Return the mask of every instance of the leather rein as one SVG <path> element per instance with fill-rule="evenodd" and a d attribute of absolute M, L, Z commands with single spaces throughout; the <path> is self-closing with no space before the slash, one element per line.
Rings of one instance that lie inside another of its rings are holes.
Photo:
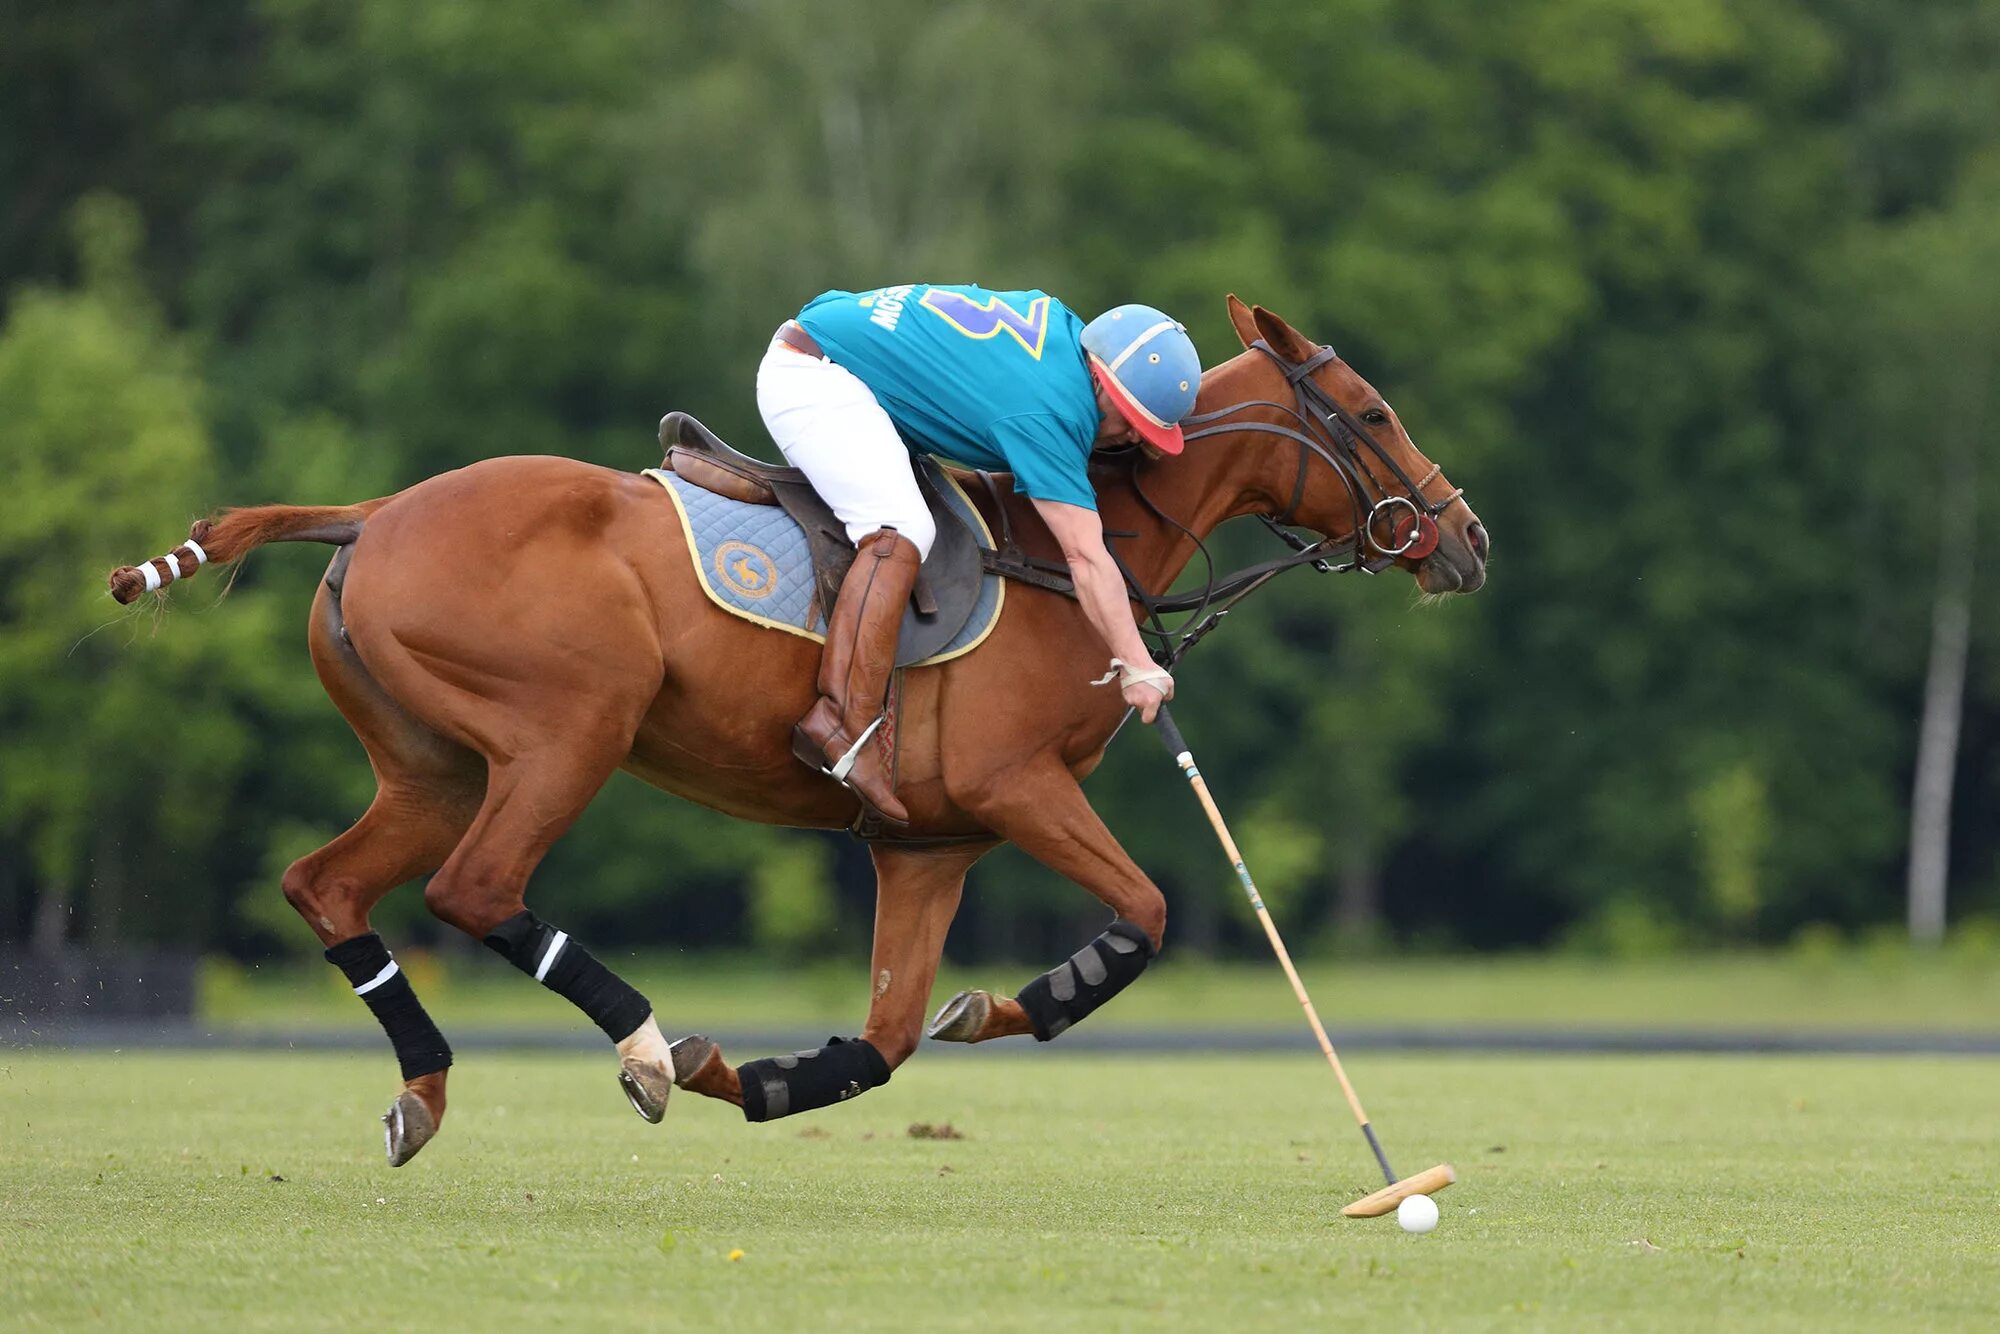
<path fill-rule="evenodd" d="M 1145 509 L 1193 541 L 1208 570 L 1202 589 L 1174 596 L 1154 596 L 1142 587 L 1110 540 L 1135 538 L 1137 533 L 1106 531 L 1107 545 L 1144 617 L 1139 628 L 1160 665 L 1170 668 L 1218 625 L 1237 603 L 1278 575 L 1307 564 L 1320 573 L 1379 573 L 1401 558 L 1423 559 L 1438 543 L 1437 518 L 1464 493 L 1460 487 L 1434 503 L 1422 491 L 1441 471 L 1439 464 L 1415 482 L 1362 424 L 1311 377 L 1338 354 L 1324 347 L 1303 362 L 1291 363 L 1260 339 L 1250 346 L 1276 363 L 1294 390 L 1294 407 L 1267 400 L 1248 400 L 1183 420 L 1187 441 L 1223 434 L 1254 432 L 1279 436 L 1299 445 L 1299 465 L 1290 502 L 1281 513 L 1255 516 L 1293 551 L 1218 577 L 1204 541 L 1153 503 L 1138 480 L 1139 449 L 1131 448 L 1133 489 Z M 1332 467 L 1349 494 L 1354 520 L 1353 536 L 1340 540 L 1303 538 L 1290 528 L 1304 497 L 1311 461 L 1316 457 Z M 987 571 L 1074 597 L 1066 565 L 1028 557 L 1014 542 L 995 483 L 981 472 L 1002 521 L 1002 548 L 984 555 Z M 1390 472 L 1406 493 L 1397 495 L 1375 486 L 1361 451 L 1364 447 Z M 1231 423 L 1227 419 L 1252 408 L 1271 408 L 1290 417 L 1296 426 L 1256 421 Z M 1178 627 L 1168 627 L 1162 615 L 1188 614 Z"/>

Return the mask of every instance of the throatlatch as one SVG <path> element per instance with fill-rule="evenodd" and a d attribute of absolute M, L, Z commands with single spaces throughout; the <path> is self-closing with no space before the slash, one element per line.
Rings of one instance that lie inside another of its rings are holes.
<path fill-rule="evenodd" d="M 746 1121 L 762 1122 L 827 1106 L 856 1096 L 891 1080 L 891 1067 L 868 1040 L 832 1037 L 823 1048 L 751 1061 L 737 1067 Z"/>
<path fill-rule="evenodd" d="M 649 1000 L 597 960 L 565 932 L 555 929 L 526 909 L 496 926 L 483 942 L 551 990 L 571 1001 L 616 1043 L 633 1034 L 653 1011 Z"/>
<path fill-rule="evenodd" d="M 339 943 L 324 951 L 327 961 L 340 969 L 380 1023 L 392 1043 L 406 1081 L 449 1068 L 454 1061 L 450 1047 L 417 998 L 412 987 L 377 933 L 372 932 Z"/>
<path fill-rule="evenodd" d="M 1037 1041 L 1049 1041 L 1091 1013 L 1139 977 L 1155 953 L 1146 932 L 1130 922 L 1118 918 L 1097 938 L 1061 965 L 1031 982 L 1015 997 L 1034 1027 Z"/>

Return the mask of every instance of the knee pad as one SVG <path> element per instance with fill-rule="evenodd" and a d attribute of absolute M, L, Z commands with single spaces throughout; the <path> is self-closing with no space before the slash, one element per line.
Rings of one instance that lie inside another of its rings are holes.
<path fill-rule="evenodd" d="M 1031 982 L 1016 997 L 1034 1027 L 1036 1040 L 1049 1041 L 1095 1010 L 1139 977 L 1155 953 L 1145 932 L 1132 923 L 1118 919 L 1107 930 L 1063 964 Z"/>
<path fill-rule="evenodd" d="M 768 1121 L 844 1101 L 890 1081 L 892 1071 L 878 1050 L 864 1038 L 845 1040 L 835 1037 L 820 1049 L 748 1062 L 736 1069 L 742 1091 L 745 1120 L 752 1122 Z"/>

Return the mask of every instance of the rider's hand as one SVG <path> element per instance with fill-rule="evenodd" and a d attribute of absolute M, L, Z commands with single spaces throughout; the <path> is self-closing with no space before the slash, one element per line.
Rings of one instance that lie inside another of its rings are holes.
<path fill-rule="evenodd" d="M 1123 701 L 1131 708 L 1139 712 L 1144 722 L 1149 724 L 1153 722 L 1162 704 L 1174 696 L 1174 680 L 1168 672 L 1154 664 L 1149 657 L 1141 657 L 1136 660 L 1142 664 L 1136 669 L 1121 658 L 1112 658 L 1107 674 L 1091 682 L 1092 686 L 1102 686 L 1117 680 Z"/>
<path fill-rule="evenodd" d="M 1171 677 L 1164 676 L 1156 681 L 1134 681 L 1122 686 L 1121 693 L 1127 705 L 1137 710 L 1144 724 L 1152 724 L 1161 704 L 1173 697 L 1174 682 Z"/>

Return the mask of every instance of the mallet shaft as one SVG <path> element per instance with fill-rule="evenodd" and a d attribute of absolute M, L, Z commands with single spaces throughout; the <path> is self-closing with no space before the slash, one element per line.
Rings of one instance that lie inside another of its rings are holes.
<path fill-rule="evenodd" d="M 1241 855 L 1183 739 L 1164 704 L 1156 714 L 1156 723 L 1171 754 L 1188 780 L 1230 861 L 1304 1012 L 1317 1041 L 1339 1083 L 1354 1116 L 1375 1155 L 1388 1182 L 1393 1185 L 1398 1181 L 1349 1079 Z"/>

